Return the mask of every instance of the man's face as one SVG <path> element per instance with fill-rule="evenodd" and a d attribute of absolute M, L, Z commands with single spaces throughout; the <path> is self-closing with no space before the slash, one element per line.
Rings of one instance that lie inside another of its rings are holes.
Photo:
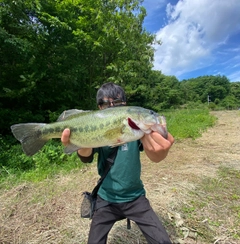
<path fill-rule="evenodd" d="M 101 104 L 97 106 L 100 108 L 98 109 L 102 109 L 100 110 L 105 109 L 111 107 L 126 105 L 126 102 L 123 102 L 121 98 L 114 99 L 112 98 L 104 97 Z"/>

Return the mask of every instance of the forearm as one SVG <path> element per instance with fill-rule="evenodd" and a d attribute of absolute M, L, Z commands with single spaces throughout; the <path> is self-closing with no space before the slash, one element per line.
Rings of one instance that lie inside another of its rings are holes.
<path fill-rule="evenodd" d="M 92 154 L 93 149 L 91 148 L 82 148 L 77 151 L 77 152 L 79 156 L 88 157 Z"/>
<path fill-rule="evenodd" d="M 152 161 L 156 163 L 157 163 L 165 159 L 168 153 L 168 150 L 164 151 L 166 150 L 161 150 L 160 152 L 150 151 L 146 149 L 144 149 L 145 152 L 148 158 Z"/>
<path fill-rule="evenodd" d="M 81 148 L 83 149 L 79 149 L 77 152 L 77 154 L 80 159 L 83 163 L 88 163 L 92 162 L 93 158 L 93 149 L 91 148 Z"/>

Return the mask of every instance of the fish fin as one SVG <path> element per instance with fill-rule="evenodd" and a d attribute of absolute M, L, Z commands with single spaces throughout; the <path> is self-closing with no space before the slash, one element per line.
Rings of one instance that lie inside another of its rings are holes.
<path fill-rule="evenodd" d="M 22 146 L 23 151 L 24 151 L 27 156 L 31 156 L 33 155 L 41 149 L 48 140 L 48 139 L 42 137 L 41 129 L 47 124 L 41 123 L 26 123 L 24 124 L 16 124 L 11 126 L 11 128 L 12 132 L 16 139 L 20 141 Z"/>
<path fill-rule="evenodd" d="M 127 143 L 125 142 L 121 142 L 114 144 L 109 147 L 113 148 L 124 145 L 125 144 Z"/>
<path fill-rule="evenodd" d="M 78 150 L 79 148 L 80 150 L 80 147 L 74 144 L 70 143 L 64 148 L 64 153 L 69 154 L 74 152 Z"/>
<path fill-rule="evenodd" d="M 81 114 L 87 113 L 92 111 L 88 110 L 83 110 L 73 109 L 69 109 L 71 110 L 66 110 L 61 114 L 57 120 L 57 121 L 61 121 L 72 118 L 73 117 L 78 114 L 79 114 L 83 113 Z"/>

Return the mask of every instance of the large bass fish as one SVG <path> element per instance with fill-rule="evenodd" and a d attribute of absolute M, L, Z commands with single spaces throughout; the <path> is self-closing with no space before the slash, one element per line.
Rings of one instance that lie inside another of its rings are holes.
<path fill-rule="evenodd" d="M 153 111 L 141 107 L 127 106 L 120 106 L 97 111 L 69 110 L 63 112 L 56 122 L 48 124 L 44 123 L 26 123 L 11 125 L 12 134 L 21 142 L 23 150 L 28 156 L 32 156 L 41 149 L 48 140 L 52 138 L 61 138 L 61 135 L 64 129 L 69 128 L 71 132 L 69 145 L 64 149 L 65 153 L 71 153 L 81 148 L 94 148 L 106 146 L 117 146 L 128 142 L 137 140 L 143 137 L 144 133 L 148 134 L 152 131 L 158 131 L 163 137 L 167 138 L 167 133 L 165 117 L 160 115 Z"/>

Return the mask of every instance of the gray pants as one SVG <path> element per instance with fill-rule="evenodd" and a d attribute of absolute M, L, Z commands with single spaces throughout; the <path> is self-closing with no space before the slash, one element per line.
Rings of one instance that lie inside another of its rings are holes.
<path fill-rule="evenodd" d="M 123 219 L 127 218 L 135 222 L 138 226 L 142 232 L 149 244 L 171 244 L 171 242 L 166 231 L 155 213 L 150 205 L 148 199 L 144 196 L 142 196 L 131 202 L 115 204 L 109 204 L 105 201 L 98 197 L 97 202 L 97 206 L 104 206 L 97 209 L 94 213 L 90 229 L 88 244 L 106 244 L 108 234 L 115 222 Z"/>

